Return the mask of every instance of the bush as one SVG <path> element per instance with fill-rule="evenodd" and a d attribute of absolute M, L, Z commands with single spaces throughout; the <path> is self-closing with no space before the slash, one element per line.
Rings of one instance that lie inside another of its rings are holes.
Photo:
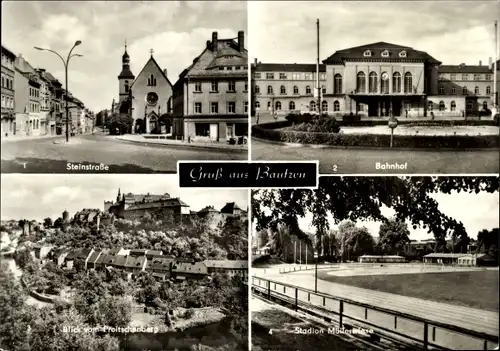
<path fill-rule="evenodd" d="M 308 113 L 304 114 L 290 113 L 292 114 L 288 114 L 285 118 L 288 122 L 295 123 L 307 123 L 317 119 L 317 115 L 312 114 Z"/>
<path fill-rule="evenodd" d="M 500 114 L 496 114 L 493 119 L 493 121 L 494 125 L 499 126 L 500 126 Z"/>
<path fill-rule="evenodd" d="M 479 117 L 486 116 L 490 116 L 492 115 L 492 111 L 488 109 L 483 110 L 479 111 Z"/>
<path fill-rule="evenodd" d="M 351 124 L 352 123 L 356 123 L 361 121 L 361 117 L 360 115 L 348 114 L 349 115 L 344 115 L 342 119 L 343 123 L 347 123 Z"/>
<path fill-rule="evenodd" d="M 338 123 L 334 117 L 325 117 L 327 118 L 317 119 L 307 123 L 294 124 L 291 128 L 295 131 L 311 132 L 330 133 L 337 133 L 340 131 L 340 127 Z"/>

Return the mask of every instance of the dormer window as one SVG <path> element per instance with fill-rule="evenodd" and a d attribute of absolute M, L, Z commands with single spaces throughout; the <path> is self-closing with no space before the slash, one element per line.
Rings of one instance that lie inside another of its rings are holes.
<path fill-rule="evenodd" d="M 388 50 L 384 50 L 381 55 L 383 56 L 381 57 L 389 57 L 389 51 Z"/>
<path fill-rule="evenodd" d="M 370 50 L 366 50 L 363 55 L 365 57 L 371 57 L 371 51 Z"/>
<path fill-rule="evenodd" d="M 406 51 L 402 51 L 399 53 L 399 57 L 407 57 L 407 55 Z"/>

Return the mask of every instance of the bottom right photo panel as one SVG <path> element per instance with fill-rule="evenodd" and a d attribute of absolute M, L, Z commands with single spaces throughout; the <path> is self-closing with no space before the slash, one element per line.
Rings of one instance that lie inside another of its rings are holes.
<path fill-rule="evenodd" d="M 252 264 L 250 280 L 251 342 L 253 351 L 266 350 L 417 350 L 426 349 L 481 350 L 498 350 L 499 320 L 499 282 L 498 259 L 499 227 L 499 178 L 483 176 L 417 177 L 320 177 L 318 189 L 266 189 L 252 191 Z"/>

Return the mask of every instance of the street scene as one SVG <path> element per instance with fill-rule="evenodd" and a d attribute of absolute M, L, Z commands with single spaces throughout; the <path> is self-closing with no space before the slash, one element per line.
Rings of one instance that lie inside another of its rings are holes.
<path fill-rule="evenodd" d="M 498 46 L 498 3 L 476 2 L 473 10 L 469 12 L 467 2 L 454 4 L 462 11 L 449 18 L 449 7 L 440 3 L 398 2 L 379 3 L 339 2 L 296 3 L 292 10 L 287 2 L 249 2 L 250 25 L 251 105 L 252 158 L 258 160 L 319 160 L 321 174 L 421 173 L 499 173 L 499 135 L 498 90 L 500 86 Z M 408 26 L 415 11 L 437 26 Z M 284 14 L 281 21 L 275 21 L 274 13 Z M 289 23 L 302 23 L 291 27 Z M 376 11 L 380 16 L 371 16 Z"/>
<path fill-rule="evenodd" d="M 71 4 L 64 2 L 10 2 L 5 4 L 2 19 L 2 112 L 1 120 L 2 173 L 57 173 L 98 171 L 118 173 L 176 172 L 177 160 L 248 160 L 248 58 L 245 40 L 247 24 L 246 3 L 213 2 L 211 6 L 203 2 L 89 2 Z M 84 167 L 72 167 L 73 163 Z M 226 14 L 220 22 L 221 13 Z"/>
<path fill-rule="evenodd" d="M 2 312 L 0 348 L 4 350 L 196 350 L 248 350 L 248 190 L 199 190 L 178 188 L 176 175 L 17 175 L 3 174 L 2 179 L 2 193 L 0 295 L 0 308 Z"/>
<path fill-rule="evenodd" d="M 252 350 L 277 349 L 275 345 L 282 345 L 283 349 L 320 350 L 329 344 L 344 350 L 408 350 L 441 348 L 457 350 L 495 350 L 498 346 L 498 265 L 499 177 L 320 177 L 319 190 L 260 190 L 252 192 L 252 297 L 250 305 L 252 320 Z"/>

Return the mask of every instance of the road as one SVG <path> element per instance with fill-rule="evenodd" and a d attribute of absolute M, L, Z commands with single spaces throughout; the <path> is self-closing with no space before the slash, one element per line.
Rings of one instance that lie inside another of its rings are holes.
<path fill-rule="evenodd" d="M 84 135 L 71 138 L 69 144 L 63 144 L 53 143 L 57 140 L 62 140 L 61 137 L 26 140 L 2 143 L 2 156 L 1 169 L 2 173 L 59 173 L 74 172 L 66 170 L 67 163 L 102 164 L 110 166 L 108 171 L 92 171 L 92 173 L 150 173 L 159 172 L 174 173 L 177 169 L 177 160 L 246 160 L 248 155 L 244 152 L 227 152 L 218 150 L 191 148 L 186 146 L 144 145 L 117 140 L 113 137 L 101 135 Z"/>
<path fill-rule="evenodd" d="M 444 174 L 473 173 L 500 173 L 499 158 L 500 153 L 498 149 L 471 151 L 427 151 L 372 149 L 336 149 L 287 146 L 271 143 L 260 140 L 252 139 L 250 143 L 252 160 L 285 161 L 319 160 L 319 172 L 325 174 L 392 174 L 396 173 L 405 174 L 419 174 L 423 173 Z M 388 163 L 408 164 L 405 170 L 388 170 L 376 169 L 376 162 L 383 164 Z"/>

